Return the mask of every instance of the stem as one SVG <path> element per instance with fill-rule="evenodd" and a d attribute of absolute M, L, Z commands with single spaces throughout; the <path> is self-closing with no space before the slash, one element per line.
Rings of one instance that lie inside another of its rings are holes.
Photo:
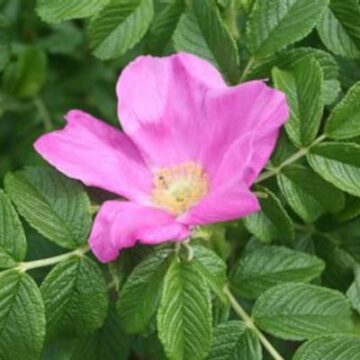
<path fill-rule="evenodd" d="M 34 261 L 24 262 L 19 263 L 16 269 L 21 272 L 25 272 L 32 269 L 44 267 L 56 264 L 63 261 L 67 260 L 72 257 L 75 256 L 82 257 L 88 250 L 89 252 L 89 248 L 86 244 L 86 246 L 82 247 L 79 248 L 67 253 L 60 255 L 43 259 Z"/>
<path fill-rule="evenodd" d="M 325 133 L 314 140 L 314 142 L 312 143 L 307 147 L 299 149 L 299 151 L 295 153 L 278 166 L 270 170 L 264 172 L 257 178 L 256 183 L 262 182 L 263 181 L 279 173 L 284 167 L 289 165 L 295 162 L 299 159 L 306 155 L 312 147 L 318 144 L 323 141 L 326 137 Z"/>
<path fill-rule="evenodd" d="M 224 293 L 228 299 L 233 309 L 240 317 L 245 323 L 248 328 L 250 328 L 257 337 L 264 347 L 272 357 L 275 360 L 284 360 L 284 359 L 267 339 L 256 326 L 252 319 L 237 301 L 230 291 L 226 286 L 224 289 Z"/>
<path fill-rule="evenodd" d="M 43 98 L 38 97 L 36 99 L 35 97 L 34 103 L 41 118 L 43 122 L 45 130 L 48 131 L 49 131 L 53 130 L 54 126 L 53 126 L 49 112 L 44 103 L 42 99 Z"/>
<path fill-rule="evenodd" d="M 246 78 L 249 72 L 254 64 L 256 60 L 254 57 L 250 57 L 246 66 L 240 78 L 240 82 L 243 82 Z"/>

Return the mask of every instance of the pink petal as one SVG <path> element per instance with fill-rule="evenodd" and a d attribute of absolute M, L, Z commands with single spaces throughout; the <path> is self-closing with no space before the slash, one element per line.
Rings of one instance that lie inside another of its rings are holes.
<path fill-rule="evenodd" d="M 252 137 L 252 146 L 242 147 L 241 151 L 248 152 L 242 156 L 252 157 L 249 163 L 251 170 L 247 169 L 246 183 L 251 184 L 265 164 L 270 156 L 277 138 L 278 130 L 288 118 L 288 108 L 285 95 L 281 92 L 271 88 L 261 81 L 252 81 L 233 87 L 220 90 L 212 90 L 207 94 L 205 107 L 209 125 L 203 129 L 202 137 L 203 147 L 200 162 L 205 166 L 210 177 L 214 176 L 224 155 L 235 142 L 244 137 Z M 239 167 L 233 164 L 235 170 Z M 209 121 L 214 118 L 217 121 Z"/>
<path fill-rule="evenodd" d="M 82 181 L 87 185 L 102 188 L 130 199 L 144 199 L 152 187 L 152 176 L 135 146 L 127 136 L 114 128 L 84 112 L 77 110 L 72 110 L 66 115 L 67 123 L 65 129 L 54 131 L 39 138 L 34 145 L 35 149 L 41 154 L 44 159 L 68 176 Z"/>
<path fill-rule="evenodd" d="M 213 191 L 201 201 L 178 219 L 177 220 L 183 224 L 190 225 L 202 225 L 232 220 L 240 218 L 260 210 L 260 205 L 255 195 L 251 193 L 245 184 L 239 184 L 227 183 Z"/>
<path fill-rule="evenodd" d="M 227 88 L 219 72 L 209 63 L 195 56 L 183 52 L 169 57 L 159 58 L 147 56 L 138 58 L 133 62 L 122 72 L 117 85 L 117 92 L 119 100 L 118 107 L 119 118 L 125 131 L 142 149 L 146 156 L 149 163 L 155 166 L 166 166 L 196 158 L 201 146 L 201 135 L 203 126 L 208 126 L 202 113 L 202 107 L 206 92 L 210 89 L 222 89 Z"/>
<path fill-rule="evenodd" d="M 104 203 L 96 217 L 89 241 L 90 247 L 98 259 L 103 262 L 107 262 L 116 259 L 122 249 L 132 247 L 138 241 L 144 244 L 156 244 L 168 241 L 175 241 L 184 239 L 190 235 L 188 226 L 176 222 L 174 217 L 165 211 L 156 208 L 144 206 L 136 203 L 123 201 L 108 201 Z"/>

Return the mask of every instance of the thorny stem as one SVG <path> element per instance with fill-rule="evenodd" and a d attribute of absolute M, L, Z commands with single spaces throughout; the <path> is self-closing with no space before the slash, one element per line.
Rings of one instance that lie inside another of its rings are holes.
<path fill-rule="evenodd" d="M 275 360 L 284 360 L 284 359 L 267 339 L 256 326 L 252 319 L 237 301 L 233 295 L 227 287 L 224 288 L 224 293 L 228 299 L 232 308 L 239 316 L 244 322 L 248 328 L 250 328 L 257 337 L 264 347 L 272 357 Z"/>
<path fill-rule="evenodd" d="M 326 137 L 325 133 L 317 138 L 307 147 L 299 149 L 299 151 L 295 153 L 279 165 L 276 167 L 264 172 L 257 178 L 256 183 L 262 182 L 263 181 L 273 176 L 278 174 L 284 167 L 289 165 L 295 162 L 307 154 L 311 148 L 320 143 L 326 138 Z"/>
<path fill-rule="evenodd" d="M 87 246 L 79 247 L 79 248 L 67 253 L 60 255 L 43 259 L 32 261 L 19 263 L 16 269 L 21 272 L 25 272 L 32 269 L 44 267 L 56 264 L 63 261 L 67 260 L 72 257 L 76 256 L 81 257 L 87 252 L 89 251 L 89 247 L 86 245 Z"/>
<path fill-rule="evenodd" d="M 40 116 L 42 120 L 44 125 L 45 131 L 49 131 L 53 130 L 54 127 L 52 123 L 50 115 L 42 99 L 43 98 L 38 97 L 36 99 L 35 97 L 34 103 Z"/>

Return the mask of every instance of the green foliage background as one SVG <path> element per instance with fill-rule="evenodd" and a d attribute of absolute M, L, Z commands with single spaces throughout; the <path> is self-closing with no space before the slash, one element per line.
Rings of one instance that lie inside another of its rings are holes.
<path fill-rule="evenodd" d="M 120 360 L 124 359 L 217 360 L 285 360 L 360 360 L 360 4 L 357 0 L 23 0 L 0 0 L 0 178 L 4 188 L 0 192 L 0 360 Z M 237 221 L 197 229 L 191 242 L 174 247 L 167 244 L 151 247 L 140 246 L 124 251 L 116 262 L 106 265 L 99 264 L 90 253 L 86 244 L 93 217 L 101 203 L 111 195 L 70 180 L 45 165 L 32 149 L 32 142 L 43 133 L 63 126 L 63 116 L 71 108 L 81 108 L 118 127 L 114 87 L 118 76 L 127 63 L 142 54 L 161 56 L 185 50 L 206 59 L 216 65 L 230 86 L 252 79 L 269 79 L 270 84 L 286 93 L 291 113 L 272 158 L 254 187 L 262 206 L 261 212 Z"/>

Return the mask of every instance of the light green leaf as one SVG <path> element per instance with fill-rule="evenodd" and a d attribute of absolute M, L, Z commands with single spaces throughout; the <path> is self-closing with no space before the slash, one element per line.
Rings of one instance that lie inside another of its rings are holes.
<path fill-rule="evenodd" d="M 161 55 L 166 47 L 170 41 L 185 7 L 184 0 L 174 0 L 167 5 L 156 15 L 154 20 L 149 30 L 146 40 L 146 48 L 149 53 L 155 55 Z"/>
<path fill-rule="evenodd" d="M 107 313 L 108 303 L 108 292 L 106 283 L 101 271 L 97 264 L 85 256 L 81 257 L 75 257 L 59 264 L 50 271 L 41 286 L 41 292 L 45 303 L 47 323 L 47 333 L 51 336 L 58 333 L 63 333 L 67 335 L 83 335 L 91 333 L 102 326 Z"/>
<path fill-rule="evenodd" d="M 285 128 L 289 137 L 295 145 L 299 147 L 309 145 L 315 138 L 319 130 L 323 111 L 323 78 L 322 69 L 315 59 L 310 58 L 306 58 L 297 63 L 295 67 L 290 71 L 282 71 L 275 67 L 272 73 L 275 87 L 286 93 L 290 109 L 290 117 L 288 121 L 285 125 Z"/>
<path fill-rule="evenodd" d="M 311 148 L 309 155 L 307 157 L 311 166 L 318 174 L 338 188 L 355 196 L 360 197 L 360 184 L 359 180 L 360 176 L 360 145 L 349 143 L 336 143 L 326 142 Z"/>
<path fill-rule="evenodd" d="M 212 318 L 210 296 L 208 288 L 202 277 L 194 267 L 191 262 L 181 262 L 175 259 L 168 271 L 165 280 L 163 292 L 158 314 L 158 327 L 159 337 L 170 360 L 203 360 L 209 352 L 212 338 Z"/>
<path fill-rule="evenodd" d="M 290 0 L 286 1 L 280 0 L 266 0 L 268 1 L 257 0 L 252 11 L 247 31 L 248 38 L 247 42 L 251 52 L 258 58 L 272 54 L 293 43 L 305 37 L 313 29 L 321 15 L 326 8 L 329 2 L 328 0 Z"/>
<path fill-rule="evenodd" d="M 3 82 L 5 90 L 12 95 L 23 98 L 28 98 L 35 97 L 41 90 L 46 82 L 47 74 L 47 60 L 46 53 L 40 48 L 33 46 L 29 46 L 22 49 L 19 54 L 16 62 L 8 65 L 4 74 Z"/>
<path fill-rule="evenodd" d="M 39 16 L 45 21 L 51 23 L 56 23 L 67 20 L 78 18 L 82 18 L 91 16 L 95 14 L 101 10 L 110 0 L 37 0 L 37 5 L 36 10 Z"/>
<path fill-rule="evenodd" d="M 338 103 L 331 113 L 329 117 L 325 127 L 325 131 L 326 135 L 332 138 L 337 139 L 345 139 L 355 137 L 360 135 L 360 82 L 357 82 L 347 93 L 343 99 Z"/>
<path fill-rule="evenodd" d="M 215 328 L 214 337 L 210 353 L 207 360 L 246 360 L 262 360 L 262 351 L 260 343 L 257 337 L 253 334 L 252 330 L 245 325 L 242 321 L 230 321 L 219 325 Z"/>
<path fill-rule="evenodd" d="M 213 251 L 203 246 L 199 245 L 192 246 L 194 253 L 194 257 L 193 261 L 195 266 L 197 269 L 208 283 L 212 290 L 221 298 L 225 301 L 223 291 L 225 285 L 226 279 L 226 272 L 227 268 L 225 262 Z"/>
<path fill-rule="evenodd" d="M 214 1 L 193 0 L 192 4 L 194 13 L 198 23 L 201 32 L 222 73 L 229 82 L 235 84 L 239 81 L 240 75 L 240 63 L 238 51 L 236 43 L 224 23 Z"/>
<path fill-rule="evenodd" d="M 348 298 L 349 298 L 353 308 L 360 314 L 360 270 L 358 267 L 355 272 L 355 278 L 352 284 L 348 290 L 347 293 Z"/>
<path fill-rule="evenodd" d="M 203 36 L 196 18 L 192 12 L 188 11 L 183 14 L 180 18 L 178 25 L 174 33 L 173 38 L 174 46 L 177 51 L 183 51 L 191 53 L 196 55 L 212 63 L 216 66 L 219 67 L 206 41 Z"/>
<path fill-rule="evenodd" d="M 268 289 L 276 285 L 286 282 L 308 282 L 320 276 L 325 266 L 323 261 L 316 257 L 308 254 L 277 246 L 264 246 L 248 253 L 240 259 L 231 276 L 231 285 L 239 295 L 251 299 L 256 298 Z"/>
<path fill-rule="evenodd" d="M 5 178 L 5 187 L 8 194 L 15 204 L 21 215 L 36 229 L 43 235 L 57 244 L 66 248 L 75 248 L 82 244 L 86 244 L 91 222 L 91 217 L 89 211 L 90 203 L 88 198 L 81 185 L 73 180 L 68 179 L 51 168 L 33 167 L 25 170 L 7 174 Z"/>
<path fill-rule="evenodd" d="M 10 33 L 10 24 L 7 20 L 6 18 L 1 15 L 0 16 L 0 71 L 2 71 L 8 62 L 9 62 L 11 53 L 10 50 L 10 42 L 11 38 Z"/>
<path fill-rule="evenodd" d="M 291 207 L 305 222 L 310 223 L 314 221 L 321 215 L 327 212 L 338 212 L 344 207 L 345 199 L 343 193 L 324 180 L 309 168 L 299 165 L 295 165 L 284 168 L 277 177 L 279 186 L 285 198 Z"/>
<path fill-rule="evenodd" d="M 151 254 L 136 267 L 130 275 L 122 288 L 117 304 L 117 311 L 122 327 L 129 333 L 140 333 L 146 330 L 157 309 L 160 299 L 162 288 L 163 280 L 172 258 L 173 250 L 165 249 Z"/>
<path fill-rule="evenodd" d="M 14 270 L 9 270 L 0 273 L 0 358 L 6 360 L 38 360 L 40 355 L 45 335 L 45 312 L 40 292 L 31 277 L 24 273 L 20 273 Z"/>
<path fill-rule="evenodd" d="M 360 15 L 360 7 L 357 0 L 331 0 L 330 6 L 323 14 L 317 26 L 318 33 L 322 41 L 329 50 L 338 55 L 350 58 L 360 58 L 360 25 L 359 21 Z"/>
<path fill-rule="evenodd" d="M 120 56 L 133 47 L 142 39 L 149 27 L 154 15 L 153 0 L 111 0 L 110 4 L 92 19 L 89 26 L 90 45 L 95 56 L 102 60 L 112 59 Z"/>
<path fill-rule="evenodd" d="M 18 262 L 20 262 L 24 259 L 26 252 L 26 237 L 20 220 L 15 210 L 10 201 L 4 192 L 0 189 L 0 268 L 5 268 L 13 266 Z"/>
<path fill-rule="evenodd" d="M 317 286 L 307 284 L 291 283 L 279 285 L 269 289 L 260 296 L 256 302 L 253 309 L 253 316 L 257 325 L 263 330 L 277 337 L 288 340 L 303 340 L 319 336 L 325 335 L 349 333 L 353 332 L 352 315 L 349 302 L 340 292 Z"/>
<path fill-rule="evenodd" d="M 344 336 L 327 336 L 325 337 L 320 337 L 309 341 L 304 344 L 298 349 L 293 358 L 293 360 L 360 360 L 360 337 Z"/>
<path fill-rule="evenodd" d="M 262 241 L 267 242 L 277 238 L 285 240 L 287 242 L 291 242 L 294 237 L 294 229 L 293 224 L 278 198 L 271 192 L 267 189 L 262 187 L 257 187 L 263 194 L 260 198 L 261 211 L 244 218 L 244 224 L 249 232 L 253 234 Z"/>

